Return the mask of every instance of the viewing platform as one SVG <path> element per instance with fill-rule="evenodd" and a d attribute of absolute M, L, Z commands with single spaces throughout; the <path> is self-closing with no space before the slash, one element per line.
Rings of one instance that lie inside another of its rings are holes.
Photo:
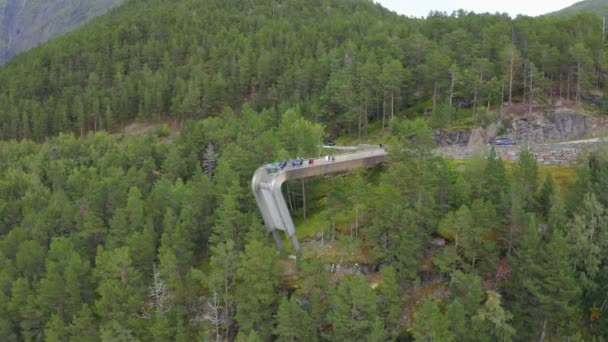
<path fill-rule="evenodd" d="M 303 165 L 299 166 L 288 165 L 282 169 L 271 164 L 260 167 L 255 172 L 252 179 L 252 189 L 266 227 L 267 232 L 272 233 L 279 248 L 282 248 L 282 239 L 278 231 L 283 230 L 291 240 L 295 250 L 299 251 L 299 243 L 296 236 L 296 229 L 281 190 L 282 184 L 286 181 L 350 171 L 357 168 L 370 167 L 383 163 L 387 154 L 383 148 L 375 147 L 362 149 L 358 152 L 336 155 L 327 161 L 327 157 L 315 158 L 313 164 L 309 164 L 309 159 L 305 159 Z"/>

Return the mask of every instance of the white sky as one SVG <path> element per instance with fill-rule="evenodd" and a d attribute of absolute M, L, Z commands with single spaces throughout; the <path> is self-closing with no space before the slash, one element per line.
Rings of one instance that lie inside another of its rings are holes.
<path fill-rule="evenodd" d="M 375 0 L 376 3 L 380 3 L 384 7 L 401 14 L 414 17 L 426 17 L 432 9 L 446 12 L 450 14 L 455 10 L 462 9 L 479 13 L 483 13 L 487 12 L 492 13 L 498 12 L 503 13 L 505 12 L 514 17 L 519 14 L 531 16 L 535 16 L 555 11 L 569 6 L 577 2 L 577 0 Z"/>

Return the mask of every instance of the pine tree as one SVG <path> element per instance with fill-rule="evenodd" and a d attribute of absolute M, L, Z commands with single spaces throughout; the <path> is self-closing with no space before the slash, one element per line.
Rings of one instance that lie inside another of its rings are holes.
<path fill-rule="evenodd" d="M 537 201 L 540 213 L 543 217 L 548 218 L 550 210 L 551 210 L 553 197 L 554 197 L 557 190 L 556 185 L 552 177 L 551 173 L 547 173 L 541 190 L 538 195 L 538 199 Z"/>
<path fill-rule="evenodd" d="M 486 294 L 487 298 L 483 306 L 479 308 L 476 315 L 472 318 L 476 341 L 511 341 L 515 334 L 515 331 L 509 322 L 513 316 L 501 306 L 501 295 L 493 291 L 487 291 Z"/>
<path fill-rule="evenodd" d="M 521 149 L 518 161 L 515 166 L 513 172 L 515 182 L 522 187 L 525 203 L 526 210 L 531 212 L 535 206 L 535 197 L 538 185 L 538 164 L 530 149 L 526 147 Z"/>
<path fill-rule="evenodd" d="M 238 257 L 232 240 L 228 240 L 227 242 L 221 243 L 211 247 L 211 259 L 210 257 L 211 272 L 208 278 L 208 287 L 217 293 L 222 306 L 221 310 L 221 325 L 225 335 L 229 332 L 233 322 L 235 309 L 234 288 L 236 284 L 236 280 L 238 264 Z"/>
<path fill-rule="evenodd" d="M 365 278 L 360 276 L 354 276 L 345 279 L 330 296 L 333 309 L 329 314 L 328 319 L 332 326 L 332 340 L 363 340 L 372 333 L 374 323 L 378 314 L 377 300 Z"/>
<path fill-rule="evenodd" d="M 70 342 L 75 342 L 79 341 L 88 342 L 94 342 L 99 341 L 98 329 L 94 320 L 93 313 L 87 304 L 84 304 L 80 310 L 75 314 L 73 319 L 69 327 Z"/>
<path fill-rule="evenodd" d="M 450 331 L 454 336 L 456 341 L 471 341 L 474 337 L 471 333 L 471 326 L 470 317 L 466 317 L 465 308 L 460 299 L 455 299 L 450 303 L 446 306 L 446 310 L 445 315 L 446 319 L 449 323 L 449 327 Z"/>
<path fill-rule="evenodd" d="M 254 331 L 258 332 L 260 337 L 267 338 L 272 334 L 272 317 L 278 305 L 278 298 L 280 298 L 279 283 L 279 270 L 276 257 L 276 250 L 272 247 L 255 240 L 249 242 L 246 246 L 241 258 L 237 272 L 237 284 L 235 290 L 235 299 L 238 304 L 237 308 L 236 319 L 243 331 Z"/>
<path fill-rule="evenodd" d="M 551 330 L 551 326 L 557 326 L 563 323 L 575 312 L 580 290 L 572 271 L 572 266 L 569 260 L 567 243 L 561 232 L 555 231 L 548 237 L 548 241 L 543 241 L 542 237 L 538 230 L 535 220 L 532 220 L 529 227 L 524 235 L 521 246 L 516 255 L 515 280 L 521 282 L 521 288 L 517 289 L 515 308 L 519 312 L 514 312 L 518 325 L 518 333 L 530 337 L 545 339 Z"/>
<path fill-rule="evenodd" d="M 60 318 L 58 314 L 54 314 L 47 323 L 45 327 L 44 333 L 45 341 L 50 341 L 54 342 L 67 341 L 68 335 L 68 330 L 64 323 L 62 318 Z"/>
<path fill-rule="evenodd" d="M 276 318 L 277 324 L 274 332 L 277 337 L 277 341 L 310 341 L 312 337 L 311 338 L 312 325 L 309 317 L 307 313 L 301 309 L 299 305 L 293 300 L 283 298 L 279 307 Z"/>
<path fill-rule="evenodd" d="M 98 283 L 97 290 L 98 298 L 95 303 L 95 309 L 102 325 L 102 340 L 107 336 L 116 336 L 114 333 L 130 332 L 137 319 L 137 315 L 143 301 L 143 289 L 141 281 L 141 275 L 132 265 L 132 259 L 130 255 L 130 251 L 125 247 L 113 250 L 105 250 L 100 245 L 96 258 L 96 267 L 94 271 Z"/>
<path fill-rule="evenodd" d="M 488 156 L 484 171 L 481 192 L 481 194 L 486 200 L 491 202 L 497 210 L 499 216 L 503 224 L 507 224 L 508 214 L 510 201 L 509 194 L 509 183 L 506 174 L 504 163 L 501 158 L 497 156 L 495 150 L 491 149 Z"/>
<path fill-rule="evenodd" d="M 427 299 L 416 311 L 414 318 L 415 322 L 412 328 L 413 334 L 416 341 L 435 342 L 450 342 L 455 340 L 453 335 L 449 330 L 449 322 L 439 309 L 436 304 L 432 299 Z"/>
<path fill-rule="evenodd" d="M 81 306 L 84 297 L 88 297 L 90 282 L 89 266 L 87 262 L 82 260 L 79 254 L 74 251 L 71 240 L 64 238 L 56 238 L 52 240 L 51 245 L 46 261 L 46 275 L 40 282 L 38 286 L 38 296 L 37 300 L 42 309 L 49 315 L 56 314 L 64 322 L 68 322 Z"/>
<path fill-rule="evenodd" d="M 403 318 L 403 311 L 402 306 L 406 299 L 401 294 L 401 290 L 397 280 L 397 275 L 393 268 L 389 266 L 387 266 L 382 269 L 383 278 L 380 286 L 381 300 L 380 310 L 384 319 L 383 332 L 385 328 L 391 337 L 395 338 L 402 332 Z"/>
<path fill-rule="evenodd" d="M 497 262 L 497 253 L 492 236 L 496 230 L 496 223 L 498 220 L 494 207 L 489 203 L 482 200 L 476 200 L 472 203 L 470 214 L 473 219 L 470 228 L 463 231 L 462 244 L 464 251 L 464 257 L 470 261 L 470 265 L 473 272 L 477 269 L 481 272 L 495 270 Z"/>
<path fill-rule="evenodd" d="M 595 279 L 602 267 L 608 260 L 602 252 L 608 247 L 608 233 L 605 228 L 608 227 L 608 216 L 604 207 L 597 200 L 594 194 L 587 194 L 583 202 L 574 216 L 568 228 L 567 237 L 572 262 L 577 275 L 578 281 L 584 290 L 592 290 L 601 284 L 596 283 Z"/>
<path fill-rule="evenodd" d="M 396 199 L 400 198 L 395 188 L 387 185 L 380 185 L 376 190 L 376 197 L 371 201 L 374 205 L 376 219 L 373 219 L 369 228 L 365 230 L 366 238 L 372 242 L 371 247 L 374 254 L 388 265 L 393 267 L 401 279 L 414 279 L 419 271 L 422 248 L 419 238 L 422 234 L 416 222 L 418 218 L 414 210 L 405 208 Z"/>
<path fill-rule="evenodd" d="M 3 291 L 0 291 L 0 336 L 3 336 L 4 339 L 9 342 L 18 341 L 16 333 L 16 328 L 13 322 L 16 317 L 11 318 L 9 307 L 9 302 L 10 298 L 5 295 Z"/>

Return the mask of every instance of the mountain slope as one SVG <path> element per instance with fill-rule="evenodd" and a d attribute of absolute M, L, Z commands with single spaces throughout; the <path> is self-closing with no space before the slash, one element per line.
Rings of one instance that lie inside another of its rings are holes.
<path fill-rule="evenodd" d="M 171 117 L 181 121 L 188 118 L 198 118 L 220 113 L 225 106 L 238 108 L 245 103 L 251 103 L 257 108 L 269 108 L 282 102 L 293 103 L 306 98 L 319 99 L 331 73 L 346 64 L 353 66 L 365 57 L 361 54 L 353 60 L 363 44 L 366 54 L 382 56 L 374 59 L 378 62 L 400 54 L 394 47 L 386 53 L 381 52 L 405 29 L 403 18 L 365 0 L 291 0 L 287 1 L 187 0 L 132 0 L 77 30 L 49 42 L 16 57 L 0 69 L 0 82 L 6 81 L 0 91 L 0 138 L 36 138 L 68 130 L 83 133 L 91 130 L 120 128 L 134 118 L 151 119 Z"/>
<path fill-rule="evenodd" d="M 26 50 L 83 24 L 89 20 L 104 13 L 123 0 L 55 0 L 51 1 L 33 0 L 0 0 L 0 45 L 0 62 L 5 62 L 18 53 Z"/>
<path fill-rule="evenodd" d="M 574 15 L 581 12 L 587 12 L 596 14 L 600 16 L 608 16 L 608 2 L 604 0 L 585 0 L 576 3 L 570 6 L 558 11 L 547 14 L 550 15 L 563 16 Z"/>
<path fill-rule="evenodd" d="M 401 116 L 416 117 L 431 107 L 433 127 L 484 124 L 485 116 L 471 115 L 471 110 L 484 109 L 491 117 L 504 101 L 545 104 L 552 100 L 549 94 L 555 94 L 578 106 L 595 87 L 606 84 L 604 72 L 598 84 L 593 63 L 602 44 L 600 18 L 589 14 L 572 17 L 516 18 L 490 14 L 453 16 L 435 15 L 423 20 L 399 16 L 367 0 L 131 0 L 81 28 L 17 56 L 0 70 L 0 139 L 32 139 L 37 140 L 66 131 L 82 134 L 99 130 L 119 130 L 135 119 L 184 121 L 220 115 L 226 106 L 238 111 L 246 104 L 256 110 L 273 110 L 278 118 L 287 108 L 297 106 L 308 120 L 324 123 L 331 135 L 352 134 L 362 138 L 374 121 L 384 127 L 390 119 Z"/>

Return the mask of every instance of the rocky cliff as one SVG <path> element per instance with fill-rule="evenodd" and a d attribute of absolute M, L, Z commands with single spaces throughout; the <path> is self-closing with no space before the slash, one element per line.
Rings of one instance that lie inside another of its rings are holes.
<path fill-rule="evenodd" d="M 607 127 L 606 122 L 604 119 L 578 113 L 573 111 L 566 110 L 564 111 L 555 111 L 542 114 L 533 115 L 511 121 L 513 122 L 506 127 L 509 135 L 513 137 L 515 141 L 522 143 L 535 143 L 564 141 L 584 138 L 602 134 Z"/>
<path fill-rule="evenodd" d="M 4 63 L 18 53 L 24 51 L 65 32 L 73 29 L 85 23 L 91 19 L 106 12 L 124 0 L 0 0 L 0 63 Z"/>
<path fill-rule="evenodd" d="M 433 132 L 433 139 L 438 146 L 461 145 L 475 145 L 486 144 L 497 136 L 498 132 L 502 131 L 501 136 L 509 136 L 518 144 L 540 143 L 566 141 L 586 138 L 605 134 L 608 130 L 608 119 L 601 117 L 596 117 L 579 113 L 569 110 L 556 110 L 550 112 L 533 114 L 494 124 L 485 129 L 481 127 L 451 130 L 439 130 Z"/>

